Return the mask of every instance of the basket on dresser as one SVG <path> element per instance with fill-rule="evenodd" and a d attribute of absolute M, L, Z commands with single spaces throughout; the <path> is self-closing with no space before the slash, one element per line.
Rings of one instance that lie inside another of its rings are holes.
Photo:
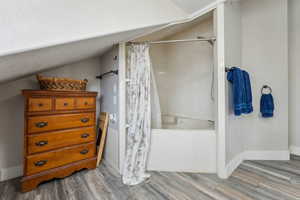
<path fill-rule="evenodd" d="M 41 90 L 45 90 L 64 91 L 85 91 L 88 81 L 87 79 L 81 80 L 76 80 L 68 78 L 49 77 L 46 77 L 38 74 L 36 77 L 39 83 L 40 87 Z"/>

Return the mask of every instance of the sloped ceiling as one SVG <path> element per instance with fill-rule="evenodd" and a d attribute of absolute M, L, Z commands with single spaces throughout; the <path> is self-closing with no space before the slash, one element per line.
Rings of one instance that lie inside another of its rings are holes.
<path fill-rule="evenodd" d="M 148 0 L 144 1 L 138 0 L 90 0 L 86 1 L 82 0 L 27 0 L 23 1 L 17 0 L 1 1 L 0 12 L 0 28 L 1 32 L 0 43 L 0 55 L 9 54 L 32 49 L 75 41 L 134 29 L 169 22 L 186 16 L 186 14 L 169 0 Z"/>
<path fill-rule="evenodd" d="M 149 0 L 145 1 L 135 0 L 91 0 L 87 1 L 77 0 L 42 0 L 44 1 L 30 0 L 23 1 L 17 0 L 10 0 L 1 2 L 0 11 L 0 83 L 5 81 L 12 80 L 50 68 L 78 61 L 93 56 L 100 55 L 108 48 L 121 41 L 127 40 L 135 36 L 147 31 L 153 26 L 164 25 L 168 22 L 187 17 L 187 15 L 182 9 L 177 7 L 171 0 Z"/>
<path fill-rule="evenodd" d="M 122 41 L 126 41 L 135 37 L 145 32 L 147 32 L 160 26 L 154 26 L 152 27 L 144 28 L 118 33 L 112 34 L 107 36 L 97 37 L 80 41 L 38 49 L 16 54 L 4 56 L 0 57 L 0 83 L 13 80 L 45 70 L 50 68 L 59 66 L 79 61 L 88 58 L 100 55 L 108 49 L 112 47 L 113 44 L 117 44 Z"/>
<path fill-rule="evenodd" d="M 135 38 L 134 42 L 148 41 L 152 41 L 163 40 L 177 33 L 181 32 L 194 26 L 205 20 L 209 19 L 210 17 L 212 20 L 213 16 L 213 12 L 209 12 L 207 13 L 202 15 L 194 18 L 188 18 L 184 20 L 176 22 L 177 23 L 171 24 L 167 24 L 166 26 L 157 28 L 159 29 L 149 33 L 145 34 L 147 35 L 142 35 L 141 37 Z"/>
<path fill-rule="evenodd" d="M 216 1 L 217 0 L 172 0 L 175 4 L 186 12 L 190 14 L 199 10 L 212 3 Z"/>

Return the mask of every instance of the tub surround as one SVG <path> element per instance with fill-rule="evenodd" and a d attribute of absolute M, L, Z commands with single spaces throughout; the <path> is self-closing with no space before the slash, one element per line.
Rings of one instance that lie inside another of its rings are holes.
<path fill-rule="evenodd" d="M 148 170 L 153 171 L 164 171 L 183 172 L 206 173 L 216 173 L 216 134 L 214 130 L 204 129 L 189 130 L 183 129 L 152 129 L 152 134 L 150 151 L 148 163 Z"/>
<path fill-rule="evenodd" d="M 213 80 L 214 56 L 213 52 L 214 48 L 211 44 L 206 41 L 196 42 L 178 42 L 166 44 L 156 44 L 151 46 L 150 50 L 153 73 L 152 81 L 154 86 L 152 90 L 152 126 L 151 143 L 148 164 L 148 170 L 157 171 L 163 171 L 216 173 L 216 136 L 214 124 L 214 112 L 215 106 L 213 98 Z M 209 38 L 214 36 L 214 17 L 212 11 L 189 24 L 169 32 L 162 31 L 163 38 L 149 38 L 154 41 L 161 40 L 185 40 L 191 38 L 196 38 L 200 36 Z"/>

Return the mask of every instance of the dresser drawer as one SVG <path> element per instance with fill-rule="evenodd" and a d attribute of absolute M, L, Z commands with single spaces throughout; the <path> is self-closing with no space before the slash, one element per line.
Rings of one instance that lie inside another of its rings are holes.
<path fill-rule="evenodd" d="M 62 110 L 71 110 L 75 108 L 75 99 L 73 98 L 55 98 L 55 110 L 61 111 Z"/>
<path fill-rule="evenodd" d="M 27 132 L 28 134 L 54 130 L 73 128 L 79 127 L 92 126 L 95 124 L 95 118 L 94 113 L 82 113 L 78 114 L 66 114 L 54 115 L 40 116 L 36 116 L 28 117 L 27 124 Z"/>
<path fill-rule="evenodd" d="M 50 169 L 61 166 L 66 164 L 85 159 L 90 158 L 95 156 L 95 144 L 94 142 L 86 144 L 71 147 L 67 147 L 62 149 L 44 153 L 42 153 L 35 155 L 27 156 L 26 159 L 26 175 L 30 175 L 36 173 L 49 169 Z"/>
<path fill-rule="evenodd" d="M 46 133 L 38 134 L 34 134 L 27 136 L 27 144 L 28 154 L 31 154 L 46 151 L 78 144 L 90 142 L 95 140 L 95 127 L 89 127 L 85 128 L 80 128 L 67 130 L 50 132 Z"/>
<path fill-rule="evenodd" d="M 91 97 L 78 97 L 80 98 L 76 98 L 76 109 L 90 109 L 95 108 L 95 98 Z"/>
<path fill-rule="evenodd" d="M 28 101 L 28 111 L 30 112 L 47 111 L 51 111 L 52 109 L 52 99 L 50 98 L 29 98 Z"/>

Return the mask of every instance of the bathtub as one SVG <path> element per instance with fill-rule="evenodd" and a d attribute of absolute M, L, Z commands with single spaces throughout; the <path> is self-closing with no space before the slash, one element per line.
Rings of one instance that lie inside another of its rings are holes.
<path fill-rule="evenodd" d="M 162 128 L 152 128 L 151 144 L 147 168 L 151 171 L 162 171 L 183 172 L 216 173 L 216 135 L 213 122 L 206 120 L 189 119 L 176 116 L 176 119 L 172 118 L 162 118 Z"/>
<path fill-rule="evenodd" d="M 191 118 L 182 116 L 166 115 L 162 115 L 162 123 L 161 128 L 164 129 L 199 129 L 204 130 L 202 129 L 209 130 L 213 130 L 214 128 L 214 122 L 210 120 L 204 120 Z"/>

